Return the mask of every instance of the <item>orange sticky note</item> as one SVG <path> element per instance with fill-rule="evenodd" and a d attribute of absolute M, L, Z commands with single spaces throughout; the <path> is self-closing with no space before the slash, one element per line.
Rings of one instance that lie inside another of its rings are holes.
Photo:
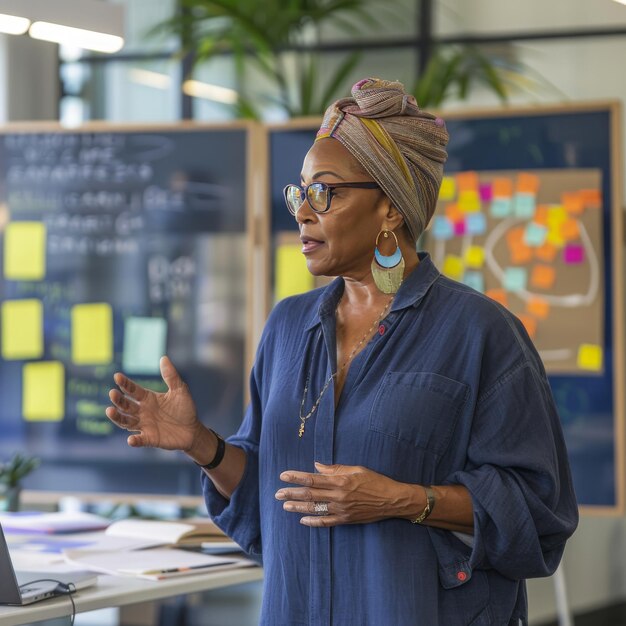
<path fill-rule="evenodd" d="M 550 310 L 550 306 L 549 302 L 541 298 L 533 297 L 528 300 L 526 308 L 527 312 L 537 318 L 541 319 L 545 319 L 549 316 Z"/>
<path fill-rule="evenodd" d="M 564 241 L 570 241 L 578 239 L 580 235 L 579 224 L 576 219 L 568 218 L 560 227 L 561 236 L 566 240 Z"/>
<path fill-rule="evenodd" d="M 536 195 L 538 191 L 539 187 L 539 180 L 538 176 L 533 174 L 522 172 L 518 174 L 516 185 L 516 191 L 519 193 L 528 193 Z"/>
<path fill-rule="evenodd" d="M 584 209 L 584 204 L 582 195 L 578 192 L 563 192 L 561 195 L 561 201 L 564 208 L 570 215 L 579 215 L 583 213 Z"/>
<path fill-rule="evenodd" d="M 535 318 L 529 315 L 522 314 L 518 316 L 520 320 L 526 329 L 528 334 L 531 339 L 536 335 L 537 323 Z"/>
<path fill-rule="evenodd" d="M 504 289 L 490 289 L 485 292 L 485 295 L 506 307 L 508 307 L 508 303 L 507 294 Z"/>
<path fill-rule="evenodd" d="M 466 172 L 456 173 L 456 180 L 457 186 L 459 193 L 466 191 L 478 191 L 478 186 L 479 182 L 477 173 L 473 171 Z"/>
<path fill-rule="evenodd" d="M 579 191 L 579 194 L 582 199 L 583 204 L 585 208 L 601 208 L 602 204 L 602 195 L 600 189 L 584 189 Z"/>
<path fill-rule="evenodd" d="M 533 255 L 532 248 L 521 242 L 514 244 L 510 246 L 510 258 L 512 263 L 516 265 L 526 264 L 532 261 Z"/>
<path fill-rule="evenodd" d="M 451 222 L 455 223 L 463 219 L 463 213 L 458 204 L 452 203 L 446 206 L 444 211 L 446 216 Z"/>
<path fill-rule="evenodd" d="M 510 254 L 511 262 L 514 264 L 522 264 L 530 262 L 532 259 L 532 249 L 524 243 L 524 227 L 515 227 L 508 231 L 506 235 L 506 239 Z"/>
<path fill-rule="evenodd" d="M 549 289 L 555 284 L 556 274 L 554 267 L 545 265 L 535 265 L 531 273 L 530 282 L 531 286 L 543 289 Z"/>
<path fill-rule="evenodd" d="M 542 261 L 547 262 L 552 262 L 556 258 L 557 250 L 556 246 L 546 241 L 542 246 L 535 248 L 535 254 L 536 258 Z"/>
<path fill-rule="evenodd" d="M 548 209 L 546 205 L 537 205 L 535 213 L 533 220 L 536 224 L 548 227 L 547 213 Z"/>
<path fill-rule="evenodd" d="M 506 235 L 506 240 L 509 247 L 514 246 L 519 243 L 523 243 L 524 239 L 524 227 L 516 227 L 508 231 Z"/>
<path fill-rule="evenodd" d="M 603 350 L 601 346 L 593 344 L 581 344 L 579 347 L 577 357 L 577 363 L 580 368 L 583 369 L 595 371 L 600 371 L 603 366 Z"/>
<path fill-rule="evenodd" d="M 492 189 L 493 197 L 496 198 L 511 198 L 513 191 L 513 184 L 511 180 L 507 178 L 499 177 L 493 179 Z"/>

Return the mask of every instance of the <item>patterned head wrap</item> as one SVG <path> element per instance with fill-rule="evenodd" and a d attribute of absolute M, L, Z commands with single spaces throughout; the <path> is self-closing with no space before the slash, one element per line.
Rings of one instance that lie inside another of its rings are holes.
<path fill-rule="evenodd" d="M 416 241 L 426 227 L 434 212 L 443 173 L 443 165 L 447 158 L 445 147 L 448 141 L 448 134 L 443 120 L 420 109 L 412 95 L 406 93 L 401 83 L 372 78 L 358 81 L 352 88 L 352 97 L 338 100 L 327 109 L 315 140 L 330 137 L 339 140 L 375 180 L 403 216 L 411 234 Z"/>

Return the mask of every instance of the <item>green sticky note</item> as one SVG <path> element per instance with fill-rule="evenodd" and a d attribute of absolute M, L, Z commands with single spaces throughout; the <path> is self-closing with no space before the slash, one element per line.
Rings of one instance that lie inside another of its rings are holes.
<path fill-rule="evenodd" d="M 122 367 L 127 374 L 156 374 L 160 373 L 159 362 L 160 358 L 166 353 L 167 323 L 164 318 L 130 317 L 125 320 Z"/>
<path fill-rule="evenodd" d="M 508 291 L 518 291 L 526 289 L 528 273 L 525 268 L 517 267 L 508 267 L 504 269 L 503 287 Z"/>

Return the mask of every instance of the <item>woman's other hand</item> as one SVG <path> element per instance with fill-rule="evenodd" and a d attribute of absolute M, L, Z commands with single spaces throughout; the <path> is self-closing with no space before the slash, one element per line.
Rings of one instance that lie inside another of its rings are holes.
<path fill-rule="evenodd" d="M 204 428 L 198 419 L 195 405 L 188 387 L 181 378 L 168 357 L 163 356 L 160 361 L 161 376 L 169 389 L 166 393 L 159 393 L 145 388 L 120 373 L 114 374 L 114 380 L 119 388 L 110 390 L 109 397 L 113 405 L 106 409 L 106 416 L 120 428 L 134 432 L 127 439 L 128 445 L 134 447 L 157 447 L 163 449 L 189 451 L 200 430 Z"/>
<path fill-rule="evenodd" d="M 281 480 L 303 486 L 282 488 L 276 494 L 276 498 L 284 501 L 283 508 L 287 511 L 305 514 L 300 523 L 310 526 L 332 526 L 342 524 L 369 523 L 396 516 L 398 511 L 409 505 L 405 502 L 403 485 L 388 477 L 361 466 L 327 465 L 315 463 L 318 473 L 310 473 L 295 471 L 285 471 L 280 476 Z M 316 514 L 314 507 L 316 502 L 324 502 L 328 504 L 328 513 L 323 515 Z"/>

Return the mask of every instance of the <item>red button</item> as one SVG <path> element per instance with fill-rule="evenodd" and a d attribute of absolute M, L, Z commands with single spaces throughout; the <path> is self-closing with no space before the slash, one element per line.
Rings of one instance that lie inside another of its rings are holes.
<path fill-rule="evenodd" d="M 382 324 L 381 324 L 378 329 L 379 334 L 382 335 L 385 333 L 386 329 L 384 325 Z"/>
<path fill-rule="evenodd" d="M 457 579 L 462 582 L 466 580 L 467 579 L 467 575 L 465 572 L 461 571 L 458 571 L 456 577 L 457 575 Z"/>

